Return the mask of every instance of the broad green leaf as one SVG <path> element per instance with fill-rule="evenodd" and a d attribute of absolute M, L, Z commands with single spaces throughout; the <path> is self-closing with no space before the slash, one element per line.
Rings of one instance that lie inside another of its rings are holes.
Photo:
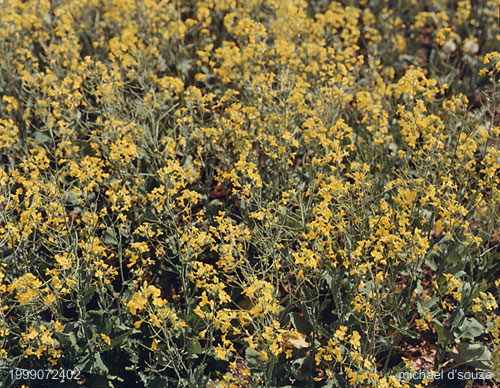
<path fill-rule="evenodd" d="M 465 318 L 461 326 L 456 330 L 457 338 L 464 338 L 472 340 L 484 333 L 484 327 L 474 318 Z"/>
<path fill-rule="evenodd" d="M 295 329 L 304 334 L 307 335 L 313 331 L 313 328 L 304 315 L 302 315 L 298 312 L 292 312 L 290 315 L 291 321 Z"/>
<path fill-rule="evenodd" d="M 455 361 L 455 365 L 467 365 L 469 366 L 487 370 L 491 368 L 491 353 L 487 346 L 482 344 L 460 343 L 457 347 L 458 352 L 449 354 Z"/>
<path fill-rule="evenodd" d="M 455 339 L 454 335 L 450 331 L 443 327 L 443 325 L 438 321 L 437 320 L 433 320 L 433 325 L 435 328 L 437 332 L 438 336 L 438 345 L 445 346 L 451 342 Z"/>
<path fill-rule="evenodd" d="M 191 356 L 201 354 L 203 351 L 201 346 L 199 342 L 196 338 L 190 338 L 187 345 L 189 353 Z"/>

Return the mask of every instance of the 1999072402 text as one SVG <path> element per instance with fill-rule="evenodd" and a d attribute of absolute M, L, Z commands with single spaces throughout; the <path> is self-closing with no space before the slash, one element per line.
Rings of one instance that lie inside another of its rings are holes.
<path fill-rule="evenodd" d="M 76 369 L 72 370 L 72 369 L 30 369 L 11 369 L 9 373 L 12 380 L 79 380 L 81 372 Z"/>

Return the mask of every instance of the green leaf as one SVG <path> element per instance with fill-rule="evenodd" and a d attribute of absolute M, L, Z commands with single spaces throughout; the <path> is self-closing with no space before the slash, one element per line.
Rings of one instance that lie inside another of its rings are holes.
<path fill-rule="evenodd" d="M 313 331 L 313 327 L 311 325 L 307 320 L 303 314 L 302 316 L 297 312 L 292 312 L 290 316 L 292 324 L 293 324 L 294 328 L 298 330 L 300 332 L 306 335 L 308 335 Z"/>
<path fill-rule="evenodd" d="M 77 205 L 78 203 L 79 196 L 72 190 L 71 190 L 64 194 L 64 200 L 67 205 L 67 206 L 71 206 L 73 207 Z"/>
<path fill-rule="evenodd" d="M 101 357 L 100 353 L 92 353 L 88 358 L 86 362 L 84 362 L 81 368 L 77 368 L 83 371 L 81 372 L 85 372 L 93 374 L 102 376 L 106 376 L 109 372 Z"/>
<path fill-rule="evenodd" d="M 163 378 L 159 376 L 155 376 L 155 377 L 148 381 L 147 384 L 147 388 L 163 388 L 168 386 L 168 385 L 167 381 Z"/>
<path fill-rule="evenodd" d="M 201 354 L 203 351 L 201 346 L 199 342 L 196 338 L 190 338 L 188 341 L 187 345 L 188 351 L 191 356 Z"/>
<path fill-rule="evenodd" d="M 412 339 L 417 339 L 419 337 L 419 333 L 417 331 L 411 330 L 406 330 L 406 328 L 403 332 L 405 336 L 406 336 Z"/>
<path fill-rule="evenodd" d="M 462 326 L 464 321 L 465 314 L 462 308 L 458 308 L 456 309 L 455 309 L 451 317 L 451 326 L 454 328 Z"/>
<path fill-rule="evenodd" d="M 462 263 L 462 257 L 455 251 L 451 251 L 446 258 L 446 262 L 449 263 Z M 457 277 L 458 277 L 458 273 L 456 274 L 450 271 L 453 274 Z"/>
<path fill-rule="evenodd" d="M 293 375 L 298 381 L 302 381 L 310 377 L 312 373 L 311 366 L 312 356 L 306 356 L 297 359 L 293 362 L 290 370 Z"/>
<path fill-rule="evenodd" d="M 245 351 L 245 359 L 247 363 L 249 368 L 253 368 L 260 367 L 263 361 L 258 352 L 248 347 Z"/>
<path fill-rule="evenodd" d="M 87 386 L 95 388 L 109 388 L 113 386 L 111 385 L 110 387 L 110 381 L 109 383 L 107 376 L 93 375 L 91 376 L 85 376 L 86 380 L 86 382 L 84 386 Z M 72 386 L 74 387 L 74 383 L 72 383 L 73 385 Z"/>
<path fill-rule="evenodd" d="M 112 339 L 109 345 L 103 349 L 103 351 L 107 351 L 122 343 L 125 339 L 129 337 L 133 334 L 133 330 L 130 330 Z"/>
<path fill-rule="evenodd" d="M 458 353 L 451 353 L 450 355 L 455 361 L 457 366 L 460 365 L 466 365 L 482 369 L 491 369 L 491 353 L 487 346 L 481 344 L 461 343 L 457 347 Z"/>
<path fill-rule="evenodd" d="M 83 292 L 82 296 L 83 302 L 84 304 L 88 304 L 96 292 L 96 286 L 91 286 Z"/>
<path fill-rule="evenodd" d="M 112 229 L 108 228 L 108 229 L 105 233 L 103 239 L 103 241 L 105 244 L 118 245 L 118 240 L 117 240 L 115 232 Z"/>
<path fill-rule="evenodd" d="M 347 388 L 350 386 L 342 377 L 337 374 L 333 374 L 332 378 L 324 385 L 323 384 L 323 388 Z"/>
<path fill-rule="evenodd" d="M 39 131 L 37 131 L 33 136 L 34 139 L 38 145 L 42 145 L 50 143 L 52 140 L 52 138 L 43 132 Z"/>
<path fill-rule="evenodd" d="M 450 331 L 443 327 L 443 326 L 439 321 L 435 320 L 433 320 L 433 324 L 437 332 L 438 336 L 438 345 L 444 347 L 455 339 L 454 335 Z"/>
<path fill-rule="evenodd" d="M 462 324 L 456 329 L 457 338 L 463 338 L 473 340 L 477 337 L 483 334 L 485 328 L 474 318 L 465 318 Z"/>
<path fill-rule="evenodd" d="M 178 62 L 176 67 L 177 69 L 181 74 L 181 75 L 186 76 L 191 68 L 191 60 L 187 59 L 184 59 Z"/>

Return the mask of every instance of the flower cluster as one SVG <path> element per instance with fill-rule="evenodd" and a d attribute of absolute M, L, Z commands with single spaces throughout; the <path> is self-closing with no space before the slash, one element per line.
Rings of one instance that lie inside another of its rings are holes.
<path fill-rule="evenodd" d="M 419 387 L 424 380 L 398 381 L 398 373 L 450 365 L 460 368 L 500 369 L 499 298 L 500 110 L 498 32 L 498 0 L 414 2 L 358 1 L 282 0 L 3 0 L 0 17 L 0 153 L 0 367 L 78 369 L 91 385 L 119 386 L 124 381 L 131 386 L 228 387 L 234 388 L 295 386 Z M 413 344 L 428 352 L 418 362 L 410 357 Z M 0 375 L 1 386 L 16 386 L 9 376 Z"/>

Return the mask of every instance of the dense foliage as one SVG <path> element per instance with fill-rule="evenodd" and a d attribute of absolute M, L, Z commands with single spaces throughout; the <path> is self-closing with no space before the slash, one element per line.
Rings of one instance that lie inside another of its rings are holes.
<path fill-rule="evenodd" d="M 414 371 L 486 373 L 484 379 L 452 380 L 453 386 L 493 386 L 500 381 L 500 216 L 499 0 L 455 1 L 189 0 L 0 0 L 0 384 L 4 387 L 398 387 L 449 386 L 445 378 L 426 379 Z M 28 375 L 17 379 L 14 371 L 45 369 L 81 371 L 78 381 L 64 376 L 58 381 Z"/>

